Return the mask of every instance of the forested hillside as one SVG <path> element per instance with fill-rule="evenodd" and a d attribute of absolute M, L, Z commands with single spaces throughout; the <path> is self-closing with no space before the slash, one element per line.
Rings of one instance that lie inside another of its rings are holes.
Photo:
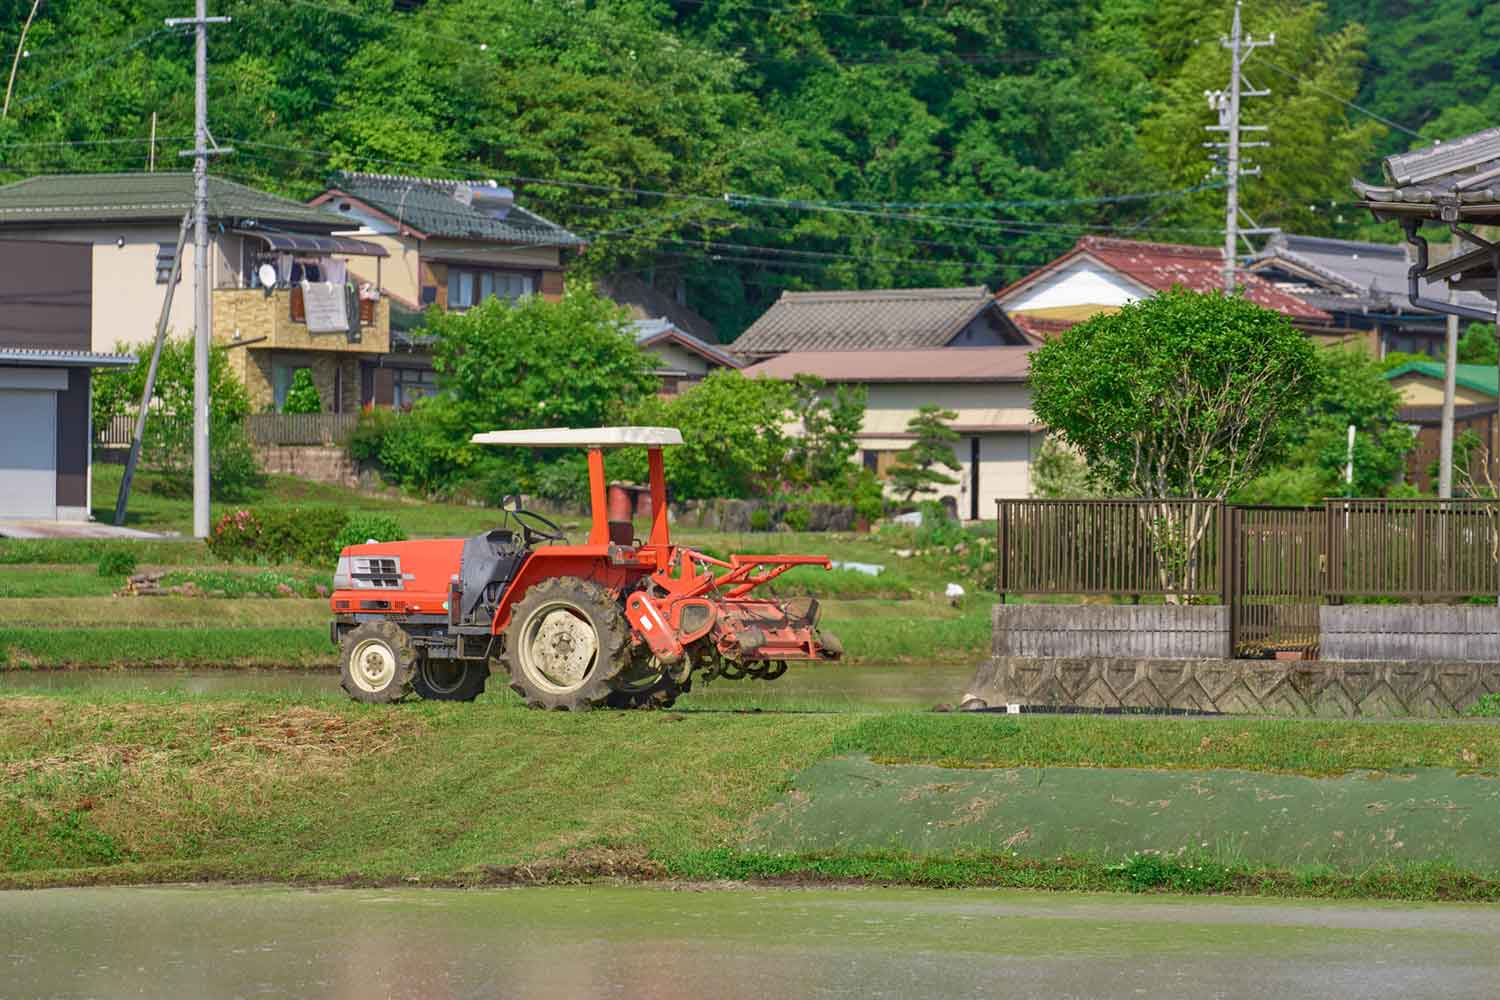
<path fill-rule="evenodd" d="M 1198 244 L 1217 242 L 1223 199 L 1201 143 L 1212 119 L 1202 91 L 1227 86 L 1228 55 L 1219 44 L 1232 5 L 1221 0 L 958 0 L 917 4 L 898 0 L 403 0 L 212 0 L 209 12 L 235 18 L 211 31 L 211 131 L 236 153 L 213 163 L 216 173 L 304 197 L 337 168 L 498 179 L 516 188 L 522 203 L 592 238 L 583 266 L 685 283 L 689 300 L 732 338 L 784 288 L 1007 283 L 1091 231 Z M 1247 75 L 1273 95 L 1247 102 L 1246 121 L 1270 125 L 1271 148 L 1253 151 L 1264 172 L 1245 184 L 1245 210 L 1259 225 L 1335 235 L 1379 234 L 1350 204 L 1349 177 L 1378 175 L 1378 156 L 1421 140 L 1473 131 L 1500 118 L 1498 8 L 1475 0 L 1330 0 L 1330 5 L 1258 0 L 1246 4 L 1246 29 L 1277 43 L 1253 56 Z M 191 0 L 42 0 L 22 53 L 0 136 L 6 180 L 38 172 L 146 169 L 153 112 L 157 117 L 156 168 L 180 169 L 192 122 L 192 37 L 162 20 L 191 13 Z M 3 49 L 12 56 L 33 0 L 0 0 Z"/>

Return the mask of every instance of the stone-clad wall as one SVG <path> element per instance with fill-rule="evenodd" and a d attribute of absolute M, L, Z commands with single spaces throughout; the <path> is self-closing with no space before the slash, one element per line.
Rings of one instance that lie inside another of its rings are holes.
<path fill-rule="evenodd" d="M 1500 661 L 1500 609 L 1493 606 L 1415 605 L 1345 605 L 1320 608 L 1321 655 L 1324 659 L 1346 661 L 1395 660 L 1446 661 Z"/>
<path fill-rule="evenodd" d="M 1228 607 L 1203 605 L 995 605 L 993 612 L 992 653 L 996 656 L 1055 657 L 1122 657 L 1168 659 L 1226 658 L 1231 655 Z"/>
<path fill-rule="evenodd" d="M 1043 658 L 996 656 L 981 664 L 964 696 L 995 707 L 1011 704 L 1052 707 L 1073 706 L 1094 709 L 1176 709 L 1209 712 L 1343 718 L 1362 717 L 1438 717 L 1459 715 L 1484 694 L 1500 692 L 1500 663 L 1452 663 L 1227 660 L 1162 660 L 1110 658 Z"/>

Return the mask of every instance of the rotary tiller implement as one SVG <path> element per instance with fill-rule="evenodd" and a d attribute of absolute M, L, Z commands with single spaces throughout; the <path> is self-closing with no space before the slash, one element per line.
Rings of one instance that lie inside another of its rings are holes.
<path fill-rule="evenodd" d="M 473 436 L 474 443 L 536 447 L 585 447 L 588 452 L 592 525 L 586 543 L 572 545 L 552 520 L 507 501 L 502 527 L 472 538 L 354 545 L 342 551 L 334 581 L 332 636 L 341 649 L 342 686 L 355 700 L 393 702 L 413 692 L 432 699 L 471 700 L 482 692 L 493 664 L 507 671 L 510 686 L 535 708 L 665 707 L 690 688 L 694 677 L 775 679 L 794 661 L 838 660 L 843 651 L 835 636 L 819 628 L 819 606 L 814 598 L 775 599 L 750 593 L 796 566 L 831 566 L 826 556 L 731 556 L 725 561 L 670 542 L 662 448 L 682 443 L 680 432 L 670 428 L 628 427 L 492 432 Z M 607 519 L 603 450 L 622 446 L 647 449 L 652 516 L 647 540 L 635 539 L 632 522 Z"/>

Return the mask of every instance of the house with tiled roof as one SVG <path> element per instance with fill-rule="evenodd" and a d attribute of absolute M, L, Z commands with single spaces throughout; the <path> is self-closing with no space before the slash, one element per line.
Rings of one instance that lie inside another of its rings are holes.
<path fill-rule="evenodd" d="M 970 287 L 799 292 L 783 292 L 776 302 L 730 345 L 733 352 L 752 361 L 794 351 L 847 351 L 921 349 L 927 348 L 1023 345 L 1034 343 L 1001 309 L 986 286 Z"/>
<path fill-rule="evenodd" d="M 1209 291 L 1223 288 L 1223 258 L 1221 249 L 1090 236 L 1085 236 L 1069 251 L 998 292 L 995 298 L 1019 327 L 1036 337 L 1049 338 L 1094 315 L 1111 311 L 1177 286 L 1194 291 Z M 1340 332 L 1331 329 L 1332 315 L 1248 271 L 1239 271 L 1238 280 L 1246 299 L 1280 313 L 1317 340 L 1340 341 Z"/>
<path fill-rule="evenodd" d="M 254 411 L 278 408 L 297 370 L 310 369 L 326 412 L 351 412 L 358 408 L 361 362 L 389 352 L 389 304 L 381 299 L 379 278 L 386 249 L 368 242 L 334 235 L 346 223 L 328 211 L 210 175 L 208 186 L 212 338 L 229 349 L 230 366 L 245 383 Z M 88 348 L 96 353 L 113 351 L 118 343 L 137 350 L 153 341 L 173 265 L 184 215 L 193 207 L 194 179 L 190 172 L 39 175 L 0 187 L 0 239 L 87 246 L 90 312 Z M 190 278 L 195 269 L 191 239 L 185 246 L 167 325 L 178 336 L 192 333 L 195 312 Z M 371 277 L 362 290 L 348 280 L 347 260 Z"/>
<path fill-rule="evenodd" d="M 1247 270 L 1272 283 L 1279 289 L 1331 314 L 1333 330 L 1345 331 L 1350 342 L 1381 358 L 1393 352 L 1442 356 L 1447 317 L 1437 312 L 1411 305 L 1408 298 L 1408 272 L 1412 262 L 1407 246 L 1281 233 L 1272 237 L 1247 265 Z M 1424 296 L 1446 295 L 1446 291 L 1427 280 L 1420 284 Z M 1459 300 L 1477 306 L 1486 301 L 1477 292 L 1460 292 Z"/>
<path fill-rule="evenodd" d="M 514 193 L 493 180 L 479 181 L 341 171 L 309 205 L 345 219 L 343 234 L 384 247 L 388 255 L 379 278 L 394 308 L 392 350 L 364 367 L 363 399 L 378 405 L 406 406 L 436 389 L 430 359 L 430 340 L 421 332 L 423 311 L 431 307 L 461 312 L 489 297 L 512 300 L 534 293 L 553 300 L 562 296 L 566 251 L 582 248 L 585 240 L 518 203 Z"/>
<path fill-rule="evenodd" d="M 661 381 L 660 395 L 672 396 L 686 390 L 717 370 L 743 368 L 743 362 L 722 346 L 702 339 L 682 329 L 667 317 L 633 320 L 631 326 L 637 345 L 657 359 L 656 374 Z"/>
<path fill-rule="evenodd" d="M 1041 430 L 1032 412 L 1028 382 L 1029 354 L 1037 343 L 1009 318 L 987 287 L 872 290 L 786 293 L 729 348 L 755 362 L 743 370 L 747 376 L 791 380 L 800 375 L 813 375 L 832 385 L 862 385 L 866 394 L 866 412 L 858 437 L 858 459 L 882 480 L 915 438 L 907 426 L 922 406 L 933 405 L 954 411 L 956 483 L 939 488 L 937 496 L 965 519 L 994 519 L 997 499 L 1028 496 L 1031 486 L 1031 463 L 1041 443 Z"/>

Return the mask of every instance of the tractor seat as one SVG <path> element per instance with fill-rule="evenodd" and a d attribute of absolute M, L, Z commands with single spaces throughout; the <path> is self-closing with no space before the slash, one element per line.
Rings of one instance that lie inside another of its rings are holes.
<path fill-rule="evenodd" d="M 518 543 L 513 532 L 505 529 L 495 529 L 481 535 L 465 539 L 461 555 L 459 575 L 462 592 L 460 607 L 460 621 L 467 623 L 472 621 L 476 610 L 485 599 L 487 591 L 492 601 L 496 599 L 509 583 L 526 557 L 528 551 Z"/>

